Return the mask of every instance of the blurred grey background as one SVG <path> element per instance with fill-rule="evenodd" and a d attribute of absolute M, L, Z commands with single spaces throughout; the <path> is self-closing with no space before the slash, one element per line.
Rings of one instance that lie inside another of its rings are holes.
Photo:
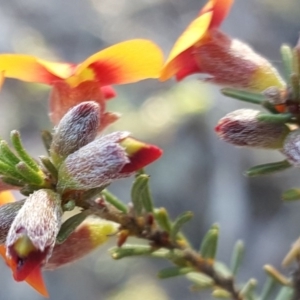
<path fill-rule="evenodd" d="M 297 170 L 291 170 L 272 176 L 251 179 L 243 177 L 242 172 L 253 165 L 284 159 L 276 152 L 235 148 L 219 140 L 214 133 L 214 126 L 221 117 L 232 110 L 252 106 L 222 96 L 218 88 L 199 81 L 198 76 L 193 76 L 177 84 L 172 80 L 162 84 L 154 80 L 116 87 L 118 97 L 109 102 L 109 109 L 122 113 L 123 118 L 107 130 L 129 130 L 138 138 L 157 144 L 164 149 L 164 157 L 147 169 L 152 178 L 151 184 L 156 206 L 166 206 L 173 218 L 185 210 L 192 210 L 196 216 L 185 228 L 185 232 L 196 248 L 207 229 L 215 222 L 220 223 L 221 229 L 218 258 L 228 264 L 233 246 L 237 239 L 243 239 L 246 245 L 246 255 L 239 278 L 240 283 L 251 277 L 257 278 L 261 284 L 264 280 L 262 265 L 270 263 L 280 268 L 281 261 L 292 243 L 299 236 L 299 203 L 284 204 L 279 197 L 285 189 L 300 185 Z M 159 44 L 167 55 L 176 39 L 195 17 L 205 1 L 201 0 L 83 0 L 64 1 L 54 0 L 43 1 L 38 0 L 0 0 L 0 52 L 28 53 L 50 60 L 80 62 L 93 53 L 109 45 L 132 38 L 148 38 Z M 137 300 L 144 299 L 151 300 L 210 299 L 209 294 L 195 293 L 189 290 L 190 283 L 182 277 L 161 281 L 156 278 L 156 273 L 168 264 L 159 260 L 139 258 L 113 261 L 106 251 L 116 243 L 112 240 L 110 244 L 72 265 L 44 275 L 51 298 L 57 300 L 85 299 L 94 300 Z M 222 26 L 223 31 L 248 43 L 269 59 L 281 70 L 279 48 L 282 43 L 295 44 L 298 38 L 300 9 L 298 0 L 277 1 L 273 0 L 238 0 Z M 47 117 L 49 86 L 29 84 L 7 79 L 0 95 L 0 135 L 7 139 L 11 130 L 20 129 L 25 144 L 35 156 L 45 153 L 38 132 L 43 129 L 50 129 L 51 125 Z M 25 283 L 15 283 L 6 265 L 1 261 L 0 284 L 0 299 L 27 300 L 43 299 Z M 129 201 L 131 179 L 115 182 L 110 189 L 126 202 Z M 283 270 L 287 275 L 292 270 Z"/>

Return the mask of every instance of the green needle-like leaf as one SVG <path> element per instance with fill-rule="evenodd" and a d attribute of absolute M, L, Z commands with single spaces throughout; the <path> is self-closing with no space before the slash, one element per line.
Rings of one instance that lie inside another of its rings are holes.
<path fill-rule="evenodd" d="M 268 300 L 270 295 L 271 295 L 274 290 L 275 290 L 276 284 L 275 280 L 271 277 L 267 277 L 266 281 L 263 286 L 261 294 L 259 298 L 261 300 Z"/>
<path fill-rule="evenodd" d="M 14 129 L 11 133 L 11 140 L 14 147 L 17 153 L 22 160 L 31 168 L 35 171 L 39 171 L 39 167 L 35 160 L 29 155 L 23 146 L 19 132 L 15 130 Z"/>
<path fill-rule="evenodd" d="M 290 77 L 293 72 L 293 53 L 291 47 L 287 45 L 282 45 L 280 50 L 285 73 L 285 77 L 287 82 L 290 82 Z"/>
<path fill-rule="evenodd" d="M 33 169 L 28 166 L 25 162 L 20 162 L 16 165 L 16 169 L 20 175 L 24 177 L 28 183 L 39 186 L 42 186 L 45 182 L 42 171 L 38 172 L 34 171 Z"/>
<path fill-rule="evenodd" d="M 223 289 L 217 288 L 212 292 L 212 296 L 215 298 L 223 299 L 227 299 L 231 298 L 231 294 L 227 291 Z"/>
<path fill-rule="evenodd" d="M 0 174 L 9 177 L 14 178 L 20 180 L 26 180 L 26 177 L 22 176 L 13 166 L 9 165 L 6 163 L 2 161 L 0 161 Z"/>
<path fill-rule="evenodd" d="M 247 170 L 244 174 L 245 175 L 249 177 L 261 176 L 262 175 L 267 175 L 282 171 L 286 169 L 291 167 L 291 164 L 286 160 L 278 162 L 265 164 L 255 166 Z"/>
<path fill-rule="evenodd" d="M 265 97 L 264 95 L 259 93 L 255 93 L 247 92 L 239 90 L 227 88 L 223 89 L 220 91 L 226 96 L 236 99 L 244 101 L 249 103 L 261 105 L 264 100 L 265 102 Z"/>
<path fill-rule="evenodd" d="M 279 292 L 276 298 L 274 299 L 277 300 L 290 300 L 294 299 L 292 297 L 294 292 L 292 288 L 290 287 L 282 287 Z"/>
<path fill-rule="evenodd" d="M 153 203 L 149 187 L 149 176 L 145 174 L 140 174 L 135 180 L 132 187 L 131 193 L 131 197 L 134 208 L 138 216 L 142 213 L 142 212 L 144 208 L 146 212 L 153 212 Z"/>
<path fill-rule="evenodd" d="M 291 201 L 300 200 L 300 188 L 292 188 L 294 189 L 290 189 L 286 191 L 282 194 L 282 199 L 285 201 Z"/>
<path fill-rule="evenodd" d="M 155 249 L 154 250 L 151 246 L 141 245 L 125 245 L 121 247 L 122 248 L 116 247 L 110 249 L 110 253 L 112 257 L 112 258 L 117 260 L 126 257 L 133 256 L 150 255 Z"/>
<path fill-rule="evenodd" d="M 63 223 L 57 236 L 56 241 L 58 244 L 62 244 L 71 234 L 86 218 L 89 215 L 84 211 L 80 213 L 73 216 L 68 219 Z"/>
<path fill-rule="evenodd" d="M 1 176 L 1 181 L 10 185 L 20 187 L 24 186 L 26 183 L 25 181 L 18 179 L 10 177 L 5 176 Z"/>
<path fill-rule="evenodd" d="M 208 231 L 204 237 L 200 247 L 200 253 L 202 257 L 206 259 L 210 259 L 214 260 L 216 255 L 218 245 L 219 231 L 219 226 L 217 225 L 213 225 Z"/>
<path fill-rule="evenodd" d="M 58 171 L 54 165 L 51 161 L 49 157 L 43 156 L 41 156 L 39 157 L 42 163 L 46 169 L 51 175 L 54 180 L 57 181 L 58 177 Z"/>
<path fill-rule="evenodd" d="M 157 276 L 162 279 L 165 279 L 178 276 L 184 275 L 189 273 L 195 271 L 194 268 L 190 267 L 169 267 L 171 268 L 167 268 L 160 271 Z"/>
<path fill-rule="evenodd" d="M 127 213 L 128 210 L 126 205 L 114 195 L 107 190 L 106 189 L 101 192 L 101 193 L 105 198 L 105 200 L 119 210 L 125 213 Z"/>
<path fill-rule="evenodd" d="M 273 123 L 285 123 L 293 121 L 293 117 L 292 114 L 288 113 L 276 114 L 269 114 L 261 113 L 257 116 L 257 120 L 259 121 Z"/>
<path fill-rule="evenodd" d="M 231 259 L 230 267 L 231 273 L 232 271 L 233 276 L 236 276 L 242 262 L 245 250 L 244 244 L 241 240 L 237 241 L 234 247 L 234 248 Z"/>
<path fill-rule="evenodd" d="M 243 287 L 240 292 L 240 295 L 244 297 L 244 299 L 249 300 L 254 300 L 255 298 L 254 292 L 257 285 L 257 281 L 254 279 L 250 279 Z"/>
<path fill-rule="evenodd" d="M 183 225 L 187 222 L 193 217 L 193 213 L 189 211 L 187 211 L 178 216 L 174 222 L 171 230 L 170 235 L 171 240 L 175 243 L 177 240 L 178 235 Z"/>
<path fill-rule="evenodd" d="M 49 131 L 43 130 L 45 131 L 41 131 L 41 135 L 44 146 L 48 153 L 49 155 L 50 153 L 50 149 L 53 138 L 51 133 Z"/>
<path fill-rule="evenodd" d="M 20 160 L 13 152 L 10 148 L 7 142 L 3 140 L 1 140 L 0 143 L 0 149 L 1 159 L 2 159 L 7 163 L 13 166 L 14 166 L 20 162 Z"/>
<path fill-rule="evenodd" d="M 202 288 L 209 288 L 213 286 L 214 284 L 214 283 L 213 279 L 202 273 L 191 272 L 186 275 L 186 277 L 194 283 L 199 287 Z"/>
<path fill-rule="evenodd" d="M 155 209 L 154 214 L 156 220 L 162 229 L 169 233 L 171 230 L 172 226 L 168 213 L 166 209 L 162 207 L 162 208 Z"/>

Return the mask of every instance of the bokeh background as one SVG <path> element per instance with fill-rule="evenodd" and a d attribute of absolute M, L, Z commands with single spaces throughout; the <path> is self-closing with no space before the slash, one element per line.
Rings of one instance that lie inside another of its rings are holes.
<path fill-rule="evenodd" d="M 173 80 L 163 83 L 153 80 L 116 87 L 119 96 L 109 103 L 109 110 L 121 112 L 124 117 L 108 130 L 130 130 L 134 136 L 159 145 L 165 152 L 163 158 L 148 168 L 151 178 L 151 185 L 156 206 L 166 206 L 173 218 L 185 210 L 192 210 L 196 216 L 185 228 L 185 232 L 196 248 L 207 229 L 215 222 L 220 223 L 221 231 L 218 258 L 228 264 L 235 240 L 243 239 L 246 245 L 246 255 L 239 277 L 241 283 L 252 277 L 258 278 L 261 286 L 264 280 L 262 265 L 270 263 L 279 268 L 283 257 L 299 234 L 299 203 L 284 204 L 279 197 L 285 189 L 299 185 L 299 171 L 291 170 L 272 176 L 257 178 L 244 178 L 243 171 L 254 165 L 283 159 L 278 152 L 235 148 L 219 140 L 214 133 L 214 126 L 221 117 L 232 110 L 252 106 L 222 96 L 218 88 L 201 82 L 198 76 L 193 76 L 178 84 Z M 51 0 L 47 1 L 35 0 L 0 0 L 0 52 L 28 53 L 50 60 L 80 62 L 93 53 L 109 45 L 132 38 L 148 38 L 159 44 L 167 55 L 176 39 L 195 16 L 205 2 L 201 0 L 77 0 L 67 1 Z M 209 295 L 189 292 L 190 283 L 183 277 L 161 281 L 156 278 L 156 273 L 168 264 L 159 260 L 139 258 L 113 261 L 106 251 L 116 243 L 113 239 L 110 244 L 74 264 L 53 272 L 45 272 L 45 279 L 52 299 L 59 300 L 83 299 L 96 300 L 143 300 L 211 299 Z M 248 43 L 269 59 L 281 70 L 279 48 L 282 43 L 295 44 L 298 38 L 300 9 L 298 0 L 277 1 L 273 0 L 237 0 L 222 27 L 223 31 Z M 25 144 L 35 156 L 45 152 L 39 137 L 40 130 L 52 128 L 47 116 L 49 87 L 35 84 L 27 84 L 13 80 L 7 80 L 0 94 L 0 135 L 7 139 L 11 130 L 20 129 Z M 5 264 L 0 261 L 0 300 L 37 300 L 42 298 L 26 284 L 14 282 Z M 110 189 L 126 202 L 129 201 L 131 179 L 118 181 Z M 290 269 L 285 271 L 289 275 Z"/>

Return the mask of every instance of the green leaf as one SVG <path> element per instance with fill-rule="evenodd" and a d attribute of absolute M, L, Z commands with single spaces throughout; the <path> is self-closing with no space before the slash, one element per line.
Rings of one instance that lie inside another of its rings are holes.
<path fill-rule="evenodd" d="M 269 277 L 273 278 L 278 284 L 283 285 L 289 285 L 289 283 L 288 279 L 272 266 L 270 265 L 265 265 L 263 268 L 266 273 L 267 273 Z"/>
<path fill-rule="evenodd" d="M 257 286 L 257 281 L 254 279 L 250 279 L 243 287 L 240 292 L 240 295 L 244 297 L 247 300 L 254 300 L 256 298 L 254 294 L 256 286 Z"/>
<path fill-rule="evenodd" d="M 54 181 L 57 181 L 58 177 L 58 171 L 54 165 L 51 161 L 49 157 L 43 156 L 41 156 L 39 157 L 43 165 L 46 169 L 51 175 Z"/>
<path fill-rule="evenodd" d="M 22 176 L 14 167 L 0 160 L 0 174 L 5 175 L 3 176 L 9 177 L 23 181 L 26 180 L 26 177 Z"/>
<path fill-rule="evenodd" d="M 171 232 L 170 233 L 170 237 L 173 243 L 174 241 L 174 244 L 177 240 L 178 235 L 183 225 L 187 222 L 193 217 L 193 213 L 191 211 L 187 211 L 178 216 L 174 222 L 172 226 Z"/>
<path fill-rule="evenodd" d="M 236 99 L 244 101 L 249 103 L 261 105 L 264 100 L 265 102 L 265 97 L 263 94 L 257 93 L 248 92 L 234 89 L 226 88 L 224 89 L 222 89 L 221 92 L 226 96 Z"/>
<path fill-rule="evenodd" d="M 268 300 L 270 296 L 275 289 L 276 288 L 276 284 L 275 280 L 271 277 L 267 277 L 266 281 L 263 286 L 261 294 L 259 298 L 261 300 Z"/>
<path fill-rule="evenodd" d="M 282 45 L 280 49 L 283 64 L 284 68 L 286 81 L 290 83 L 290 77 L 293 72 L 293 53 L 291 47 L 287 45 Z"/>
<path fill-rule="evenodd" d="M 44 146 L 48 153 L 49 155 L 50 153 L 50 149 L 52 142 L 53 138 L 51 133 L 49 131 L 43 130 L 45 131 L 41 131 L 41 135 Z"/>
<path fill-rule="evenodd" d="M 103 190 L 101 193 L 105 198 L 106 201 L 116 208 L 124 213 L 127 213 L 128 210 L 126 205 L 114 195 L 107 190 Z"/>
<path fill-rule="evenodd" d="M 219 288 L 217 288 L 212 292 L 212 296 L 215 298 L 227 299 L 231 298 L 231 294 L 227 291 L 223 289 Z"/>
<path fill-rule="evenodd" d="M 198 287 L 205 288 L 209 288 L 213 286 L 214 284 L 214 280 L 206 275 L 202 273 L 194 272 L 190 272 L 192 273 L 188 273 L 186 276 L 189 280 L 195 283 Z"/>
<path fill-rule="evenodd" d="M 56 241 L 58 244 L 62 244 L 72 233 L 86 218 L 88 215 L 88 213 L 84 211 L 80 213 L 73 216 L 68 219 L 63 223 L 57 236 Z"/>
<path fill-rule="evenodd" d="M 169 267 L 171 268 L 167 268 L 160 271 L 157 276 L 161 279 L 165 279 L 178 276 L 184 275 L 189 273 L 195 271 L 194 268 L 190 267 Z"/>
<path fill-rule="evenodd" d="M 1 159 L 2 159 L 7 163 L 13 166 L 14 166 L 20 162 L 20 160 L 13 152 L 8 145 L 8 144 L 6 141 L 2 140 L 0 142 L 0 147 Z"/>
<path fill-rule="evenodd" d="M 255 166 L 247 170 L 244 174 L 245 175 L 249 177 L 253 177 L 257 176 L 266 175 L 272 174 L 277 172 L 282 171 L 286 169 L 291 167 L 291 165 L 287 160 L 283 160 L 283 161 L 265 164 Z"/>
<path fill-rule="evenodd" d="M 286 123 L 292 121 L 293 121 L 293 115 L 289 113 L 273 114 L 269 114 L 261 113 L 255 118 L 259 121 L 273 123 Z"/>
<path fill-rule="evenodd" d="M 282 194 L 282 199 L 285 201 L 291 201 L 300 200 L 300 188 L 292 188 L 294 189 L 290 189 L 286 191 Z"/>
<path fill-rule="evenodd" d="M 35 171 L 31 168 L 24 162 L 20 161 L 16 166 L 16 169 L 20 175 L 24 177 L 29 184 L 37 185 L 38 186 L 42 186 L 45 182 L 43 175 L 44 174 L 40 171 L 39 173 Z"/>
<path fill-rule="evenodd" d="M 150 255 L 155 250 L 153 247 L 146 245 L 125 245 L 121 247 L 115 247 L 109 250 L 110 253 L 113 259 L 117 260 L 125 257 L 136 256 L 146 255 Z"/>
<path fill-rule="evenodd" d="M 241 240 L 237 241 L 234 247 L 234 248 L 231 259 L 230 267 L 231 273 L 232 271 L 233 276 L 236 276 L 242 262 L 244 255 L 245 249 L 244 244 Z"/>
<path fill-rule="evenodd" d="M 162 207 L 154 210 L 154 216 L 160 227 L 164 230 L 169 233 L 171 230 L 172 226 L 168 213 L 166 209 Z"/>
<path fill-rule="evenodd" d="M 149 188 L 149 176 L 145 174 L 142 174 L 137 177 L 136 178 L 133 184 L 131 192 L 131 197 L 135 212 L 138 214 L 136 215 L 141 215 L 143 211 L 144 208 L 146 212 L 153 212 L 153 203 Z"/>
<path fill-rule="evenodd" d="M 10 185 L 20 187 L 24 186 L 27 183 L 23 180 L 22 180 L 10 177 L 5 176 L 1 176 L 1 181 Z"/>
<path fill-rule="evenodd" d="M 294 292 L 293 288 L 289 287 L 282 287 L 279 292 L 276 298 L 274 299 L 277 300 L 292 300 L 293 298 L 292 299 Z M 263 298 L 262 300 L 264 300 Z"/>
<path fill-rule="evenodd" d="M 206 259 L 210 259 L 214 260 L 216 255 L 218 245 L 219 231 L 219 226 L 215 224 L 210 228 L 204 237 L 200 247 L 200 253 L 202 257 Z"/>
<path fill-rule="evenodd" d="M 14 129 L 11 133 L 11 140 L 14 147 L 17 153 L 21 159 L 22 160 L 31 168 L 35 171 L 39 171 L 39 167 L 35 160 L 29 155 L 23 146 L 19 132 L 15 130 Z"/>

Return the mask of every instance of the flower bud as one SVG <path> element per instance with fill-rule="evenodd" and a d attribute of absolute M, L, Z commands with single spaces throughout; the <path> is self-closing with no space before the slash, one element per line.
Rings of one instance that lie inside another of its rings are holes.
<path fill-rule="evenodd" d="M 110 235 L 115 234 L 118 229 L 118 224 L 95 217 L 88 217 L 83 223 L 79 225 L 73 233 L 68 237 L 66 241 L 61 244 L 56 244 L 53 250 L 52 255 L 47 263 L 43 268 L 47 270 L 52 270 L 73 262 L 79 259 L 88 254 L 101 245 L 106 242 Z"/>
<path fill-rule="evenodd" d="M 62 210 L 60 204 L 60 196 L 51 190 L 42 189 L 35 192 L 29 196 L 15 218 L 10 228 L 7 236 L 6 245 L 7 250 L 6 254 L 12 261 L 12 265 L 16 267 L 13 270 L 14 279 L 17 281 L 23 281 L 29 276 L 32 271 L 44 265 L 51 255 L 61 223 Z"/>
<path fill-rule="evenodd" d="M 275 123 L 264 121 L 259 121 L 258 118 L 260 111 L 249 109 L 239 109 L 228 114 L 220 120 L 215 128 L 217 135 L 223 140 L 234 145 L 244 147 L 251 147 L 269 149 L 281 149 L 283 146 L 283 141 L 289 132 L 289 128 L 284 123 Z"/>
<path fill-rule="evenodd" d="M 140 142 L 128 137 L 129 132 L 115 132 L 95 140 L 67 157 L 58 170 L 58 183 L 57 188 L 62 192 L 69 190 L 85 190 L 102 187 L 106 186 L 116 179 L 130 176 L 135 171 L 143 167 L 152 162 L 162 155 L 162 151 L 155 146 Z"/>
<path fill-rule="evenodd" d="M 70 154 L 94 140 L 97 134 L 98 129 L 99 125 L 100 111 L 99 105 L 93 101 L 89 101 L 87 102 L 83 102 L 74 107 L 68 111 L 60 121 L 58 125 L 55 129 L 53 136 L 53 140 L 51 144 L 50 151 L 51 156 L 55 164 L 59 164 L 62 160 Z"/>
<path fill-rule="evenodd" d="M 282 152 L 287 158 L 287 159 L 292 165 L 296 167 L 300 167 L 300 131 L 299 129 L 291 132 L 287 137 L 284 142 L 284 144 Z"/>
<path fill-rule="evenodd" d="M 0 244 L 4 244 L 6 240 L 7 235 L 11 226 L 11 225 L 19 211 L 24 204 L 25 200 L 21 200 L 23 201 L 18 201 L 5 204 L 0 206 Z"/>

